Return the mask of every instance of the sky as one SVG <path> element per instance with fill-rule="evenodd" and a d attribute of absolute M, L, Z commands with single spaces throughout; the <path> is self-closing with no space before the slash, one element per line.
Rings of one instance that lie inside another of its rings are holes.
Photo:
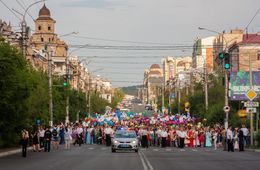
<path fill-rule="evenodd" d="M 78 34 L 60 37 L 69 45 L 69 51 L 73 50 L 80 45 L 87 45 L 75 51 L 70 55 L 77 55 L 85 64 L 89 71 L 95 75 L 108 78 L 112 83 L 113 87 L 121 87 L 142 84 L 144 69 L 149 67 L 155 63 L 161 65 L 161 58 L 165 56 L 191 56 L 192 52 L 192 45 L 197 38 L 203 38 L 217 34 L 200 30 L 197 27 L 202 27 L 221 32 L 224 30 L 228 32 L 232 29 L 239 28 L 244 29 L 260 7 L 260 0 L 46 0 L 46 6 L 50 9 L 52 18 L 56 20 L 56 34 L 62 35 L 74 32 L 78 32 Z M 0 2 L 0 19 L 11 23 L 14 30 L 19 30 L 19 26 L 20 20 Z M 14 8 L 24 14 L 23 8 L 17 3 L 27 6 L 38 0 L 0 0 L 6 4 L 10 9 Z M 260 31 L 260 12 L 249 26 L 248 32 L 256 32 Z M 34 19 L 38 17 L 38 13 L 43 3 L 39 3 L 30 8 L 29 13 Z M 26 20 L 29 26 L 34 30 L 34 23 L 30 16 L 26 15 Z M 176 48 L 181 45 L 186 48 Z"/>

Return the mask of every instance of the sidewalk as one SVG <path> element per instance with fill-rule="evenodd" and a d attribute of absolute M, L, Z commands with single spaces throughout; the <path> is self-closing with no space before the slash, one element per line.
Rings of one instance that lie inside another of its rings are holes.
<path fill-rule="evenodd" d="M 3 157 L 15 154 L 22 153 L 22 151 L 21 147 L 14 147 L 16 148 L 12 148 L 0 149 L 0 158 Z M 27 150 L 28 151 L 32 150 L 32 147 L 28 147 Z"/>

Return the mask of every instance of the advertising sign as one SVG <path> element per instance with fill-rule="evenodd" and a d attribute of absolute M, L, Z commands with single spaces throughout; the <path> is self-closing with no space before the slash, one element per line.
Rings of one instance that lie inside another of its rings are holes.
<path fill-rule="evenodd" d="M 231 72 L 230 77 L 230 99 L 233 100 L 248 100 L 248 98 L 246 95 L 247 93 L 250 89 L 250 79 L 249 72 L 244 72 L 238 71 L 240 72 Z M 258 95 L 256 96 L 260 96 L 260 71 L 258 72 L 252 72 L 252 80 L 253 88 L 252 86 L 253 91 Z"/>

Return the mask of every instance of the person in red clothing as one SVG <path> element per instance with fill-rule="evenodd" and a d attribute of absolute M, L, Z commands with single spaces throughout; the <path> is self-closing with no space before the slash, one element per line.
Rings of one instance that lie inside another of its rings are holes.
<path fill-rule="evenodd" d="M 187 134 L 189 142 L 188 147 L 194 147 L 194 140 L 193 142 L 194 138 L 193 131 L 191 128 L 191 126 L 188 126 L 188 129 Z"/>
<path fill-rule="evenodd" d="M 199 136 L 200 147 L 204 147 L 204 143 L 205 139 L 204 136 L 204 132 L 202 131 L 200 131 Z"/>

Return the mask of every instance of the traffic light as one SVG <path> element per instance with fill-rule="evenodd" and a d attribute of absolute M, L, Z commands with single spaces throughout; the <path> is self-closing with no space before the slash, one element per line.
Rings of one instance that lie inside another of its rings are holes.
<path fill-rule="evenodd" d="M 67 75 L 64 75 L 63 78 L 63 87 L 67 87 L 68 85 L 68 79 Z"/>
<path fill-rule="evenodd" d="M 219 53 L 218 58 L 219 56 L 219 59 L 223 60 L 225 57 L 225 53 Z"/>
<path fill-rule="evenodd" d="M 221 52 L 220 54 L 219 52 L 218 58 L 220 61 L 219 65 L 220 64 L 223 63 L 224 60 L 224 68 L 226 69 L 230 69 L 231 65 L 230 60 L 230 54 L 225 52 Z"/>
<path fill-rule="evenodd" d="M 227 53 L 225 53 L 224 58 L 224 68 L 226 69 L 230 69 L 230 55 Z"/>

